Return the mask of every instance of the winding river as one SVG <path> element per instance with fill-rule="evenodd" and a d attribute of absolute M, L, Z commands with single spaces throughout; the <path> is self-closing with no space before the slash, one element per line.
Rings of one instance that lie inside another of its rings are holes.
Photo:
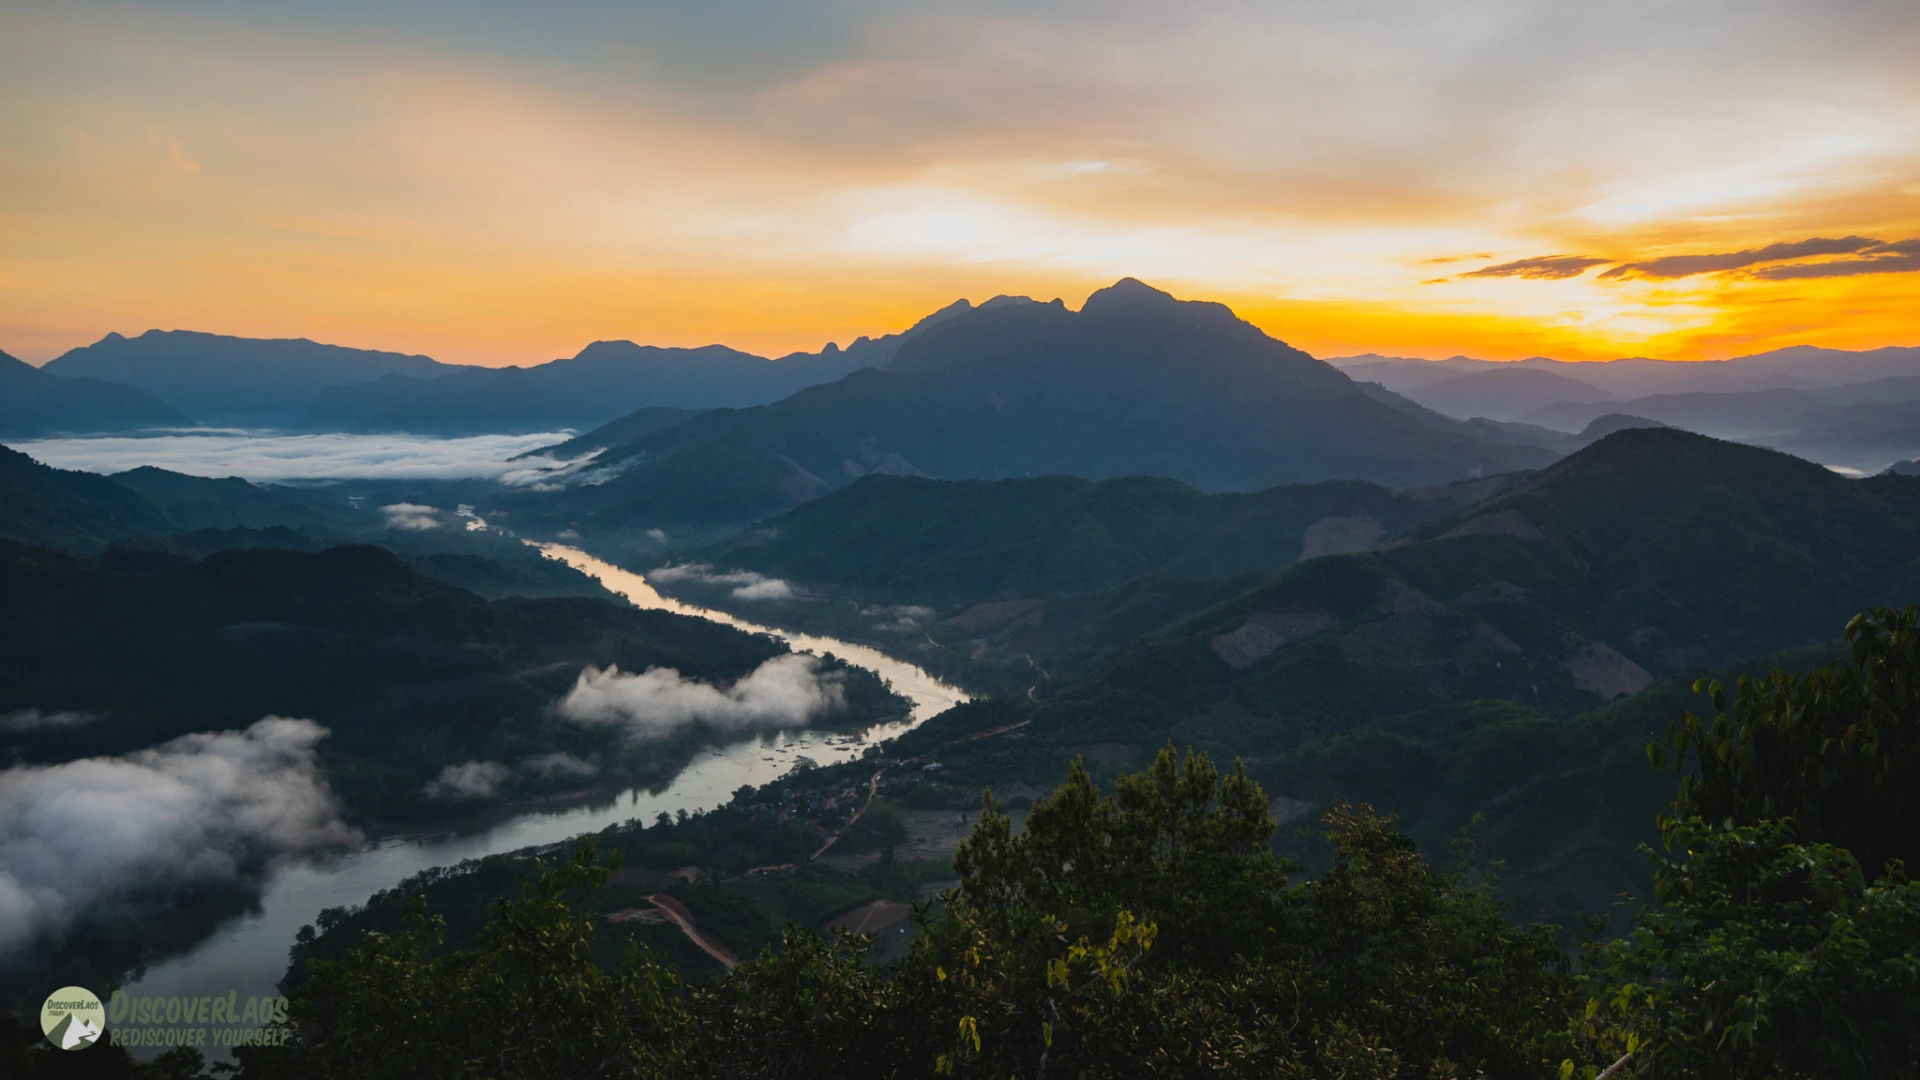
<path fill-rule="evenodd" d="M 297 931 L 326 908 L 355 905 L 421 871 L 484 856 L 551 844 L 636 818 L 649 821 L 658 813 L 707 809 L 726 803 L 740 786 L 770 783 L 803 754 L 824 765 L 854 759 L 864 748 L 839 733 L 801 730 L 705 749 L 660 793 L 631 788 L 615 797 L 550 809 L 530 809 L 466 824 L 427 838 L 392 838 L 356 852 L 321 862 L 293 863 L 276 868 L 268 878 L 258 909 L 227 921 L 190 951 L 156 962 L 127 989 L 130 994 L 202 996 L 235 992 L 242 998 L 274 995 Z M 639 607 L 666 610 L 781 638 L 797 651 L 834 654 L 855 665 L 876 671 L 913 704 L 905 721 L 868 731 L 865 738 L 875 741 L 900 734 L 968 696 L 921 669 L 866 646 L 756 625 L 722 612 L 691 606 L 660 595 L 643 577 L 571 548 L 544 544 L 543 553 L 583 571 Z"/>

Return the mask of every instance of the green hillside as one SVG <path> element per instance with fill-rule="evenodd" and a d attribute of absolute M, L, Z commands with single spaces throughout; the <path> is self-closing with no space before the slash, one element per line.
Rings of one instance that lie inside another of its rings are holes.
<path fill-rule="evenodd" d="M 125 486 L 93 473 L 52 469 L 11 448 L 0 446 L 0 538 L 80 550 L 97 550 L 118 539 L 173 529 L 174 524 L 157 504 Z"/>
<path fill-rule="evenodd" d="M 1365 547 L 1452 508 L 1450 502 L 1395 494 L 1377 485 L 1351 481 L 1273 488 L 1251 493 L 1206 494 L 1175 480 L 1144 477 L 1091 481 L 1065 476 L 993 481 L 937 481 L 917 477 L 869 476 L 693 557 L 861 595 L 936 604 L 1088 593 L 1110 588 L 1153 571 L 1200 577 L 1277 569 L 1307 556 Z"/>

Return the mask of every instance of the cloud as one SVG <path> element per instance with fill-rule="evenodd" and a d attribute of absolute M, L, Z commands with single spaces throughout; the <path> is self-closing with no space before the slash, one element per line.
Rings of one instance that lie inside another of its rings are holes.
<path fill-rule="evenodd" d="M 521 764 L 522 769 L 544 778 L 582 778 L 597 775 L 598 767 L 592 763 L 565 752 L 556 752 L 525 760 Z"/>
<path fill-rule="evenodd" d="M 847 704 L 840 674 L 819 672 L 820 659 L 806 654 L 787 654 L 769 660 L 727 688 L 685 678 L 672 668 L 651 668 L 639 675 L 623 673 L 617 667 L 585 669 L 567 695 L 556 706 L 559 715 L 582 724 L 622 728 L 635 740 L 660 737 L 694 724 L 704 724 L 722 731 L 733 732 L 799 727 Z"/>
<path fill-rule="evenodd" d="M 789 600 L 795 598 L 795 593 L 789 583 L 782 579 L 770 578 L 744 585 L 734 589 L 730 595 L 735 599 L 746 601 L 768 601 Z"/>
<path fill-rule="evenodd" d="M 1764 268 L 1753 272 L 1751 276 L 1766 280 L 1786 280 L 1896 273 L 1920 272 L 1920 243 L 1905 241 L 1898 244 L 1883 245 L 1888 254 L 1857 258 L 1835 260 L 1819 263 L 1784 265 Z"/>
<path fill-rule="evenodd" d="M 357 843 L 358 835 L 341 821 L 335 800 L 322 779 L 314 747 L 328 732 L 310 720 L 267 717 L 243 731 L 190 734 L 151 749 L 117 757 L 88 758 L 50 766 L 17 766 L 0 773 L 0 957 L 57 940 L 91 919 L 118 914 L 137 915 L 140 898 L 202 886 L 257 883 L 264 868 L 274 860 Z"/>
<path fill-rule="evenodd" d="M 1880 247 L 1880 242 L 1869 238 L 1851 236 L 1842 238 L 1812 238 L 1800 241 L 1775 243 L 1759 248 L 1725 253 L 1667 256 L 1643 262 L 1618 265 L 1600 273 L 1599 278 L 1610 279 L 1632 275 L 1656 279 L 1673 279 L 1701 274 L 1722 272 L 1764 263 L 1855 253 Z"/>
<path fill-rule="evenodd" d="M 694 582 L 711 585 L 736 585 L 730 594 L 733 599 L 745 601 L 767 601 L 795 599 L 799 594 L 786 580 L 771 578 L 753 571 L 737 570 L 716 572 L 709 563 L 687 563 L 667 566 L 648 572 L 646 576 L 651 582 L 670 584 L 684 582 Z"/>
<path fill-rule="evenodd" d="M 490 798 L 497 794 L 500 787 L 512 773 L 506 766 L 493 762 L 469 761 L 445 766 L 437 778 L 426 785 L 423 790 L 428 797 L 453 799 L 468 798 Z"/>
<path fill-rule="evenodd" d="M 28 709 L 0 715 L 0 732 L 24 732 L 49 729 L 76 727 L 91 723 L 95 718 L 92 714 L 73 711 L 60 711 L 45 713 L 37 709 Z"/>
<path fill-rule="evenodd" d="M 380 511 L 386 516 L 386 528 L 401 531 L 427 531 L 440 527 L 437 508 L 421 504 L 399 503 L 379 507 Z"/>
<path fill-rule="evenodd" d="M 142 436 L 55 438 L 8 444 L 53 467 L 111 474 L 147 464 L 192 475 L 214 477 L 240 476 L 258 482 L 347 479 L 502 479 L 528 472 L 524 464 L 508 465 L 509 457 L 571 437 L 569 432 L 443 438 L 399 434 L 367 435 L 337 433 L 302 435 L 285 435 L 239 430 L 194 431 Z"/>
<path fill-rule="evenodd" d="M 1528 279 L 1561 279 L 1579 276 L 1591 267 L 1607 263 L 1606 259 L 1572 255 L 1534 257 L 1495 265 L 1464 273 L 1460 277 L 1516 277 Z"/>
<path fill-rule="evenodd" d="M 861 610 L 861 616 L 878 620 L 875 630 L 904 633 L 920 630 L 925 621 L 930 619 L 937 613 L 931 608 L 918 605 L 893 605 L 889 606 L 873 606 Z"/>

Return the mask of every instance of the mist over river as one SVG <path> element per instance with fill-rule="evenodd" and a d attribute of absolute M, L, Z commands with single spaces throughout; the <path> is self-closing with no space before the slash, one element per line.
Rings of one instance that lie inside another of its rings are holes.
<path fill-rule="evenodd" d="M 231 919 L 189 951 L 151 964 L 126 990 L 135 996 L 275 995 L 297 931 L 329 907 L 354 906 L 424 870 L 490 855 L 553 844 L 633 819 L 651 821 L 658 813 L 693 812 L 725 804 L 740 786 L 769 783 L 787 771 L 801 754 L 825 765 L 856 759 L 865 748 L 841 733 L 801 729 L 705 749 L 658 794 L 634 788 L 614 796 L 558 808 L 528 808 L 440 826 L 441 832 L 420 838 L 390 838 L 364 850 L 320 862 L 287 864 L 270 873 L 257 910 Z M 828 653 L 878 673 L 913 704 L 905 721 L 865 731 L 866 744 L 903 733 L 968 696 L 921 669 L 868 647 L 830 638 L 788 633 L 662 597 L 640 576 L 571 548 L 547 544 L 542 552 L 594 577 L 637 606 L 703 618 L 786 640 L 797 652 Z M 136 1056 L 153 1057 L 162 1047 L 137 1049 Z M 225 1055 L 209 1047 L 210 1058 Z"/>

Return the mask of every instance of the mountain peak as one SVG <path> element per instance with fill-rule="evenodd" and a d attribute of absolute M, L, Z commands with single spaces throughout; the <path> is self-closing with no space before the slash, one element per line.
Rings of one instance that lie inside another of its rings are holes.
<path fill-rule="evenodd" d="M 1178 300 L 1170 294 L 1146 284 L 1132 277 L 1125 277 L 1108 287 L 1098 290 L 1089 296 L 1081 310 L 1083 314 L 1097 314 L 1179 304 Z"/>

